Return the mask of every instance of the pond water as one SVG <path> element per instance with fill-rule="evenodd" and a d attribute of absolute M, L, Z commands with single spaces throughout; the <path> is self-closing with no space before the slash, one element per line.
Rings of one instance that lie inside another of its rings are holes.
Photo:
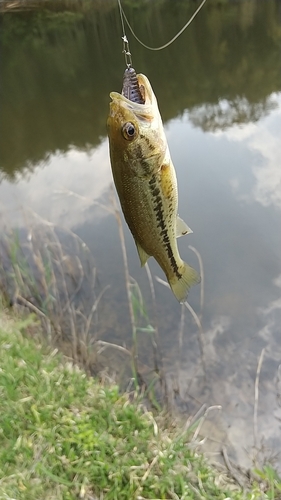
<path fill-rule="evenodd" d="M 157 321 L 165 371 L 176 396 L 175 403 L 186 418 L 197 411 L 203 404 L 223 406 L 205 426 L 209 453 L 216 451 L 225 443 L 231 455 L 242 464 L 248 464 L 254 453 L 254 408 L 257 412 L 256 446 L 268 457 L 274 455 L 279 466 L 281 462 L 280 402 L 281 386 L 281 184 L 281 2 L 277 0 L 251 0 L 220 2 L 209 0 L 189 28 L 168 49 L 158 52 L 147 51 L 128 34 L 135 69 L 147 75 L 157 96 L 173 161 L 177 172 L 179 191 L 179 213 L 195 232 L 179 241 L 181 257 L 198 270 L 198 259 L 191 246 L 201 254 L 204 270 L 204 303 L 201 311 L 201 287 L 193 287 L 188 301 L 202 321 L 205 367 L 203 371 L 198 338 L 198 329 L 189 311 L 185 312 L 183 334 L 179 349 L 179 331 L 183 316 L 181 308 L 169 289 L 154 281 L 157 306 Z M 0 136 L 0 209 L 2 221 L 13 227 L 24 225 L 29 210 L 46 220 L 73 231 L 88 245 L 94 257 L 100 289 L 110 285 L 103 296 L 99 318 L 99 334 L 102 339 L 122 345 L 131 346 L 130 323 L 119 234 L 115 217 L 100 205 L 111 207 L 112 179 L 105 125 L 109 107 L 109 92 L 121 90 L 124 67 L 119 12 L 115 1 L 49 4 L 49 10 L 6 10 L 0 14 L 1 100 Z M 124 2 L 124 8 L 137 35 L 149 45 L 156 46 L 165 43 L 179 30 L 195 9 L 195 2 L 163 1 Z M 130 275 L 138 282 L 151 324 L 155 322 L 146 270 L 141 269 L 132 237 L 123 223 Z M 153 367 L 151 340 L 146 331 L 138 334 L 139 359 Z M 258 404 L 255 408 L 255 385 L 258 362 L 263 348 L 265 349 L 260 371 Z M 164 276 L 157 264 L 151 258 L 149 263 L 152 276 Z"/>

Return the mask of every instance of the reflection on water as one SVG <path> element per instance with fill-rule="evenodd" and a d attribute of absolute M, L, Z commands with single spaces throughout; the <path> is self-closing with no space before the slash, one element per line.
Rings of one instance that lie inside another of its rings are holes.
<path fill-rule="evenodd" d="M 110 169 L 108 161 L 108 150 L 105 140 L 102 145 L 86 153 L 71 146 L 66 154 L 59 154 L 50 155 L 49 162 L 40 164 L 31 174 L 24 170 L 24 176 L 17 172 L 14 178 L 15 183 L 11 183 L 7 178 L 3 178 L 0 203 L 1 211 L 8 207 L 14 208 L 20 205 L 24 207 L 30 205 L 34 211 L 44 218 L 55 221 L 61 225 L 71 228 L 83 222 L 93 201 L 99 199 L 107 189 L 110 182 Z M 95 211 L 95 220 L 101 216 L 107 215 L 104 211 Z M 92 219 L 92 213 L 88 216 Z"/>
<path fill-rule="evenodd" d="M 195 232 L 179 241 L 180 253 L 192 266 L 198 268 L 197 256 L 187 247 L 191 245 L 200 251 L 204 265 L 205 291 L 204 307 L 200 312 L 200 286 L 190 292 L 190 305 L 202 316 L 207 384 L 202 368 L 197 329 L 189 312 L 185 312 L 182 346 L 179 351 L 178 334 L 182 318 L 181 309 L 168 289 L 155 282 L 157 315 L 164 361 L 170 384 L 178 392 L 177 405 L 186 414 L 194 413 L 203 404 L 221 404 L 223 409 L 214 426 L 205 431 L 216 441 L 226 440 L 244 462 L 253 444 L 254 387 L 258 360 L 262 348 L 266 347 L 261 373 L 258 424 L 266 445 L 277 451 L 280 447 L 280 407 L 276 398 L 281 355 L 280 342 L 280 251 L 281 247 L 280 218 L 281 199 L 280 154 L 281 119 L 280 1 L 247 0 L 242 2 L 208 3 L 187 31 L 168 49 L 159 53 L 147 52 L 132 39 L 130 43 L 136 69 L 148 75 L 158 98 L 179 183 L 179 213 Z M 103 10 L 6 13 L 1 19 L 0 46 L 2 63 L 0 139 L 0 208 L 5 224 L 17 225 L 23 222 L 22 211 L 30 208 L 45 219 L 77 233 L 92 251 L 102 287 L 109 284 L 100 319 L 104 340 L 130 345 L 130 330 L 121 251 L 116 221 L 100 204 L 104 202 L 110 207 L 110 186 L 112 182 L 105 126 L 109 103 L 109 91 L 120 90 L 124 68 L 118 11 L 114 3 L 102 1 Z M 125 8 L 138 35 L 150 45 L 160 45 L 176 32 L 194 9 L 193 2 L 146 2 L 139 8 Z M 124 228 L 130 272 L 140 285 L 152 322 L 154 316 L 146 273 L 140 268 L 137 254 L 129 231 Z M 145 332 L 139 336 L 140 360 L 152 365 L 151 345 Z M 163 277 L 156 263 L 150 260 L 151 274 Z"/>
<path fill-rule="evenodd" d="M 252 166 L 252 171 L 255 181 L 251 193 L 247 193 L 242 194 L 243 188 L 240 184 L 238 175 L 232 179 L 233 190 L 240 199 L 248 200 L 249 202 L 253 199 L 265 206 L 274 206 L 277 208 L 281 208 L 281 173 L 280 169 L 281 159 L 281 152 L 278 138 L 280 137 L 281 131 L 281 93 L 271 95 L 270 98 L 275 110 L 266 120 L 260 120 L 258 124 L 250 124 L 241 128 L 234 127 L 230 129 L 223 134 L 230 141 L 239 142 L 243 141 L 247 145 L 250 150 L 255 152 L 258 157 L 262 158 L 262 161 L 256 161 Z M 214 134 L 218 137 L 222 135 L 219 130 Z"/>
<path fill-rule="evenodd" d="M 240 124 L 257 121 L 264 116 L 277 107 L 277 103 L 272 99 L 270 94 L 264 102 L 260 102 L 250 105 L 246 98 L 239 96 L 235 100 L 231 101 L 224 99 L 215 104 L 206 104 L 194 107 L 193 109 L 189 110 L 189 117 L 193 124 L 200 127 L 205 131 L 223 130 L 235 124 Z"/>
<path fill-rule="evenodd" d="M 33 12 L 13 14 L 5 13 L 1 20 L 1 56 L 2 73 L 0 93 L 2 116 L 0 134 L 1 168 L 11 174 L 16 169 L 22 169 L 24 165 L 29 167 L 49 158 L 50 154 L 57 151 L 66 152 L 71 144 L 80 149 L 98 145 L 105 132 L 105 119 L 108 109 L 108 94 L 113 89 L 120 89 L 123 61 L 120 52 L 120 23 L 118 11 L 107 1 L 108 11 L 90 10 L 84 15 L 79 12 Z M 132 38 L 130 43 L 136 69 L 148 74 L 157 94 L 164 120 L 171 119 L 186 110 L 205 104 L 214 105 L 224 98 L 232 104 L 242 99 L 249 109 L 240 119 L 251 118 L 251 108 L 267 109 L 266 100 L 271 93 L 280 90 L 280 16 L 278 0 L 260 1 L 248 0 L 237 4 L 230 2 L 224 6 L 208 3 L 188 30 L 163 53 L 148 52 Z M 176 8 L 172 1 L 144 3 L 141 7 L 127 11 L 133 26 L 149 45 L 158 45 L 176 33 L 183 20 L 193 12 L 194 6 L 188 2 L 177 2 Z"/>

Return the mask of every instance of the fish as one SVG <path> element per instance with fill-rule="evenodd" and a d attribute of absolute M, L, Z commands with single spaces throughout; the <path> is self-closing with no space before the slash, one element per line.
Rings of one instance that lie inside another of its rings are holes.
<path fill-rule="evenodd" d="M 111 101 L 107 124 L 110 158 L 113 177 L 123 213 L 136 245 L 140 260 L 141 266 L 145 265 L 149 257 L 154 257 L 165 274 L 171 289 L 180 304 L 186 300 L 190 287 L 200 282 L 200 277 L 196 270 L 183 261 L 180 256 L 176 238 L 193 232 L 178 215 L 178 191 L 176 173 L 172 162 L 156 97 L 149 80 L 145 75 L 136 73 L 133 67 L 125 69 L 122 92 L 110 92 Z"/>

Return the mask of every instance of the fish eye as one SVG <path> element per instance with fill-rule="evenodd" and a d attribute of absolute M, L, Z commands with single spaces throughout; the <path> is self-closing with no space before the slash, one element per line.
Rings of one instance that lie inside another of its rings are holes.
<path fill-rule="evenodd" d="M 133 140 L 135 137 L 136 133 L 136 129 L 134 125 L 130 122 L 128 122 L 123 125 L 122 130 L 123 137 L 127 140 Z"/>

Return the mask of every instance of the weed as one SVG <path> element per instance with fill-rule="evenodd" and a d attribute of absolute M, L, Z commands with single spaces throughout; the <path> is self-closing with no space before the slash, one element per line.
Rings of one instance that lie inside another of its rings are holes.
<path fill-rule="evenodd" d="M 96 290 L 96 274 L 92 256 L 84 243 L 73 233 L 59 228 L 40 219 L 39 223 L 29 220 L 28 230 L 12 231 L 1 238 L 0 245 L 2 267 L 0 271 L 1 288 L 12 304 L 26 309 L 37 314 L 50 342 L 54 345 L 61 345 L 68 344 L 71 348 L 71 356 L 77 361 L 81 362 L 85 367 L 89 365 L 89 338 L 95 339 L 95 326 L 98 320 L 97 313 L 98 304 L 106 288 L 97 295 Z"/>

